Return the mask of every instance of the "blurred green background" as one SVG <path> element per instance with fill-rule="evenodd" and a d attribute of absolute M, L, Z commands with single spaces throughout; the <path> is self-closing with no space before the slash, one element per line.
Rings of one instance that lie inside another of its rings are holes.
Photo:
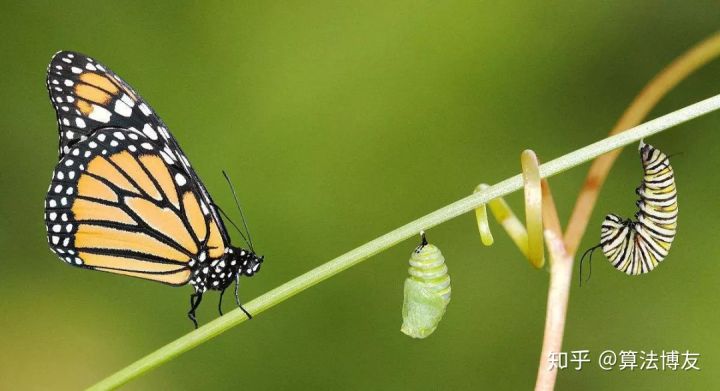
<path fill-rule="evenodd" d="M 3 3 L 0 14 L 2 169 L 0 245 L 3 250 L 0 278 L 0 389 L 69 390 L 85 387 L 190 330 L 185 314 L 191 290 L 67 267 L 48 251 L 42 216 L 45 193 L 57 156 L 57 124 L 43 83 L 49 57 L 59 49 L 78 50 L 99 59 L 129 81 L 155 108 L 174 133 L 218 203 L 232 210 L 232 197 L 219 171 L 226 168 L 236 181 L 258 249 L 267 257 L 261 274 L 242 283 L 242 298 L 250 299 L 358 245 L 470 193 L 479 182 L 493 183 L 519 172 L 519 153 L 531 147 L 546 161 L 602 138 L 641 87 L 674 57 L 718 29 L 720 7 L 716 1 L 559 1 L 551 2 L 411 1 L 385 2 L 139 2 L 86 2 Z M 533 387 L 542 337 L 548 274 L 531 269 L 498 225 L 493 224 L 496 246 L 482 248 L 472 215 L 463 216 L 429 231 L 429 239 L 445 253 L 453 281 L 453 300 L 437 332 L 425 341 L 412 340 L 399 332 L 402 291 L 408 257 L 418 240 L 407 241 L 307 291 L 127 385 L 127 389 L 527 389 Z M 649 275 L 631 279 L 611 268 L 598 252 L 590 285 L 571 292 L 564 350 L 589 349 L 595 358 L 602 350 L 688 350 L 700 353 L 700 372 L 603 372 L 594 363 L 578 373 L 569 369 L 559 374 L 558 389 L 716 389 L 720 387 L 719 301 L 718 170 L 720 116 L 719 112 L 678 127 L 648 140 L 673 157 L 681 207 L 679 235 L 665 264 Z M 629 150 L 622 155 L 603 190 L 582 248 L 597 244 L 602 216 L 609 211 L 631 216 L 641 171 L 637 155 Z M 687 79 L 652 112 L 654 117 L 720 92 L 720 62 L 714 62 Z M 555 176 L 551 182 L 562 220 L 566 222 L 588 165 Z M 216 295 L 208 296 L 198 314 L 203 323 L 215 317 Z M 522 216 L 520 192 L 507 198 Z"/>

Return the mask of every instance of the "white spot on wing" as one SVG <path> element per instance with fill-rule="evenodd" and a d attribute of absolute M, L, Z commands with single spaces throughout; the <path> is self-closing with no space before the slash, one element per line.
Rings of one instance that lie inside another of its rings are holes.
<path fill-rule="evenodd" d="M 133 107 L 135 103 L 127 94 L 123 94 L 121 100 L 126 103 L 129 107 Z"/>
<path fill-rule="evenodd" d="M 111 115 L 110 111 L 100 106 L 93 104 L 92 106 L 92 110 L 88 117 L 96 121 L 104 123 L 108 123 L 110 119 Z"/>
<path fill-rule="evenodd" d="M 177 161 L 177 159 L 175 155 L 172 150 L 167 146 L 169 145 L 165 145 L 164 147 L 164 151 L 171 157 L 173 161 Z"/>
<path fill-rule="evenodd" d="M 185 155 L 181 155 L 181 158 L 184 164 L 188 167 L 190 167 L 191 166 L 189 161 Z"/>
<path fill-rule="evenodd" d="M 158 129 L 163 137 L 166 139 L 169 139 L 170 137 L 169 133 L 168 133 L 167 129 L 161 126 L 159 126 Z"/>
<path fill-rule="evenodd" d="M 170 165 L 174 164 L 174 162 L 168 154 L 164 151 L 160 151 L 160 154 L 165 162 L 166 162 L 166 164 Z"/>
<path fill-rule="evenodd" d="M 151 139 L 153 140 L 157 140 L 158 138 L 158 136 L 156 132 L 152 127 L 150 124 L 145 124 L 142 131 Z"/>
<path fill-rule="evenodd" d="M 144 103 L 142 103 L 138 106 L 144 115 L 148 116 L 152 113 L 148 106 Z"/>
<path fill-rule="evenodd" d="M 174 178 L 175 178 L 176 183 L 180 186 L 184 186 L 187 182 L 186 178 L 181 174 L 180 173 L 176 173 Z"/>
<path fill-rule="evenodd" d="M 132 113 L 132 109 L 126 103 L 121 100 L 117 100 L 115 103 L 114 110 L 117 113 L 125 117 L 129 117 Z"/>

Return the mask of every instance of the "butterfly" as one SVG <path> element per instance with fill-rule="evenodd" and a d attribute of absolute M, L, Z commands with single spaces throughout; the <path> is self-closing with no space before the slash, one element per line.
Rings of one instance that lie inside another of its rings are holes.
<path fill-rule="evenodd" d="M 240 304 L 237 291 L 240 276 L 252 276 L 258 272 L 264 258 L 256 254 L 249 240 L 249 250 L 233 246 L 217 206 L 166 125 L 138 93 L 111 70 L 94 59 L 75 52 L 61 51 L 53 56 L 47 71 L 47 86 L 59 126 L 59 162 L 54 170 L 45 203 L 45 222 L 50 249 L 67 264 L 82 268 L 141 278 L 176 286 L 190 284 L 193 288 L 188 315 L 197 329 L 195 313 L 207 289 L 220 291 L 219 311 L 222 316 L 222 294 L 235 281 L 236 304 L 251 317 Z"/>

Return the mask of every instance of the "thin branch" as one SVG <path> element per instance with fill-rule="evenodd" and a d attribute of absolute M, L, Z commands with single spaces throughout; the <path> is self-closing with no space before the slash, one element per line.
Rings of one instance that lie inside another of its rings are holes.
<path fill-rule="evenodd" d="M 698 44 L 676 59 L 647 84 L 628 107 L 610 133 L 612 135 L 619 133 L 641 122 L 662 98 L 681 81 L 701 67 L 720 55 L 720 32 L 718 32 Z M 588 222 L 600 191 L 607 177 L 612 166 L 622 150 L 618 149 L 597 158 L 592 164 L 579 194 L 564 237 L 564 241 L 569 254 L 574 256 L 587 227 Z"/>
<path fill-rule="evenodd" d="M 568 256 L 562 237 L 562 230 L 554 200 L 548 180 L 542 179 L 543 215 L 545 230 L 545 238 L 550 257 L 550 280 L 546 310 L 546 319 L 542 350 L 540 357 L 536 382 L 536 390 L 553 390 L 557 376 L 557 367 L 550 371 L 547 365 L 550 353 L 562 351 L 562 345 L 566 315 L 572 276 L 573 258 Z"/>
<path fill-rule="evenodd" d="M 523 185 L 522 175 L 519 174 L 457 201 L 379 237 L 312 270 L 272 290 L 249 302 L 244 306 L 248 311 L 256 315 L 323 281 L 400 242 L 430 228 L 470 211 L 494 198 L 519 190 Z M 638 141 L 644 138 L 713 111 L 720 109 L 720 94 L 638 126 L 628 131 L 602 140 L 550 161 L 540 166 L 540 177 L 548 177 L 584 163 L 612 150 Z M 89 389 L 94 390 L 114 389 L 150 370 L 207 341 L 245 321 L 246 317 L 240 309 L 236 309 L 214 320 L 168 344 L 94 385 Z"/>
<path fill-rule="evenodd" d="M 558 236 L 562 237 L 562 229 L 559 217 L 549 183 L 547 179 L 543 179 L 541 182 L 543 209 L 543 223 L 546 230 L 551 230 Z"/>
<path fill-rule="evenodd" d="M 553 390 L 557 376 L 557 367 L 551 370 L 547 367 L 549 355 L 553 352 L 561 352 L 572 276 L 573 258 L 567 252 L 561 236 L 550 229 L 545 229 L 545 236 L 550 257 L 550 281 L 547 300 L 545 330 L 536 383 L 535 390 Z"/>

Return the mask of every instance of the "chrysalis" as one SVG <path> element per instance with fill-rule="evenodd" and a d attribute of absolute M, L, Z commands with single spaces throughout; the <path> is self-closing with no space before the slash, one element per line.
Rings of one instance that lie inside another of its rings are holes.
<path fill-rule="evenodd" d="M 451 290 L 450 279 L 443 255 L 437 247 L 428 243 L 423 232 L 422 237 L 422 242 L 412 253 L 409 262 L 410 266 L 409 271 L 410 276 L 406 279 L 404 287 L 404 300 L 402 312 L 403 320 L 401 331 L 412 338 L 425 338 L 434 332 L 443 316 L 451 297 Z"/>

